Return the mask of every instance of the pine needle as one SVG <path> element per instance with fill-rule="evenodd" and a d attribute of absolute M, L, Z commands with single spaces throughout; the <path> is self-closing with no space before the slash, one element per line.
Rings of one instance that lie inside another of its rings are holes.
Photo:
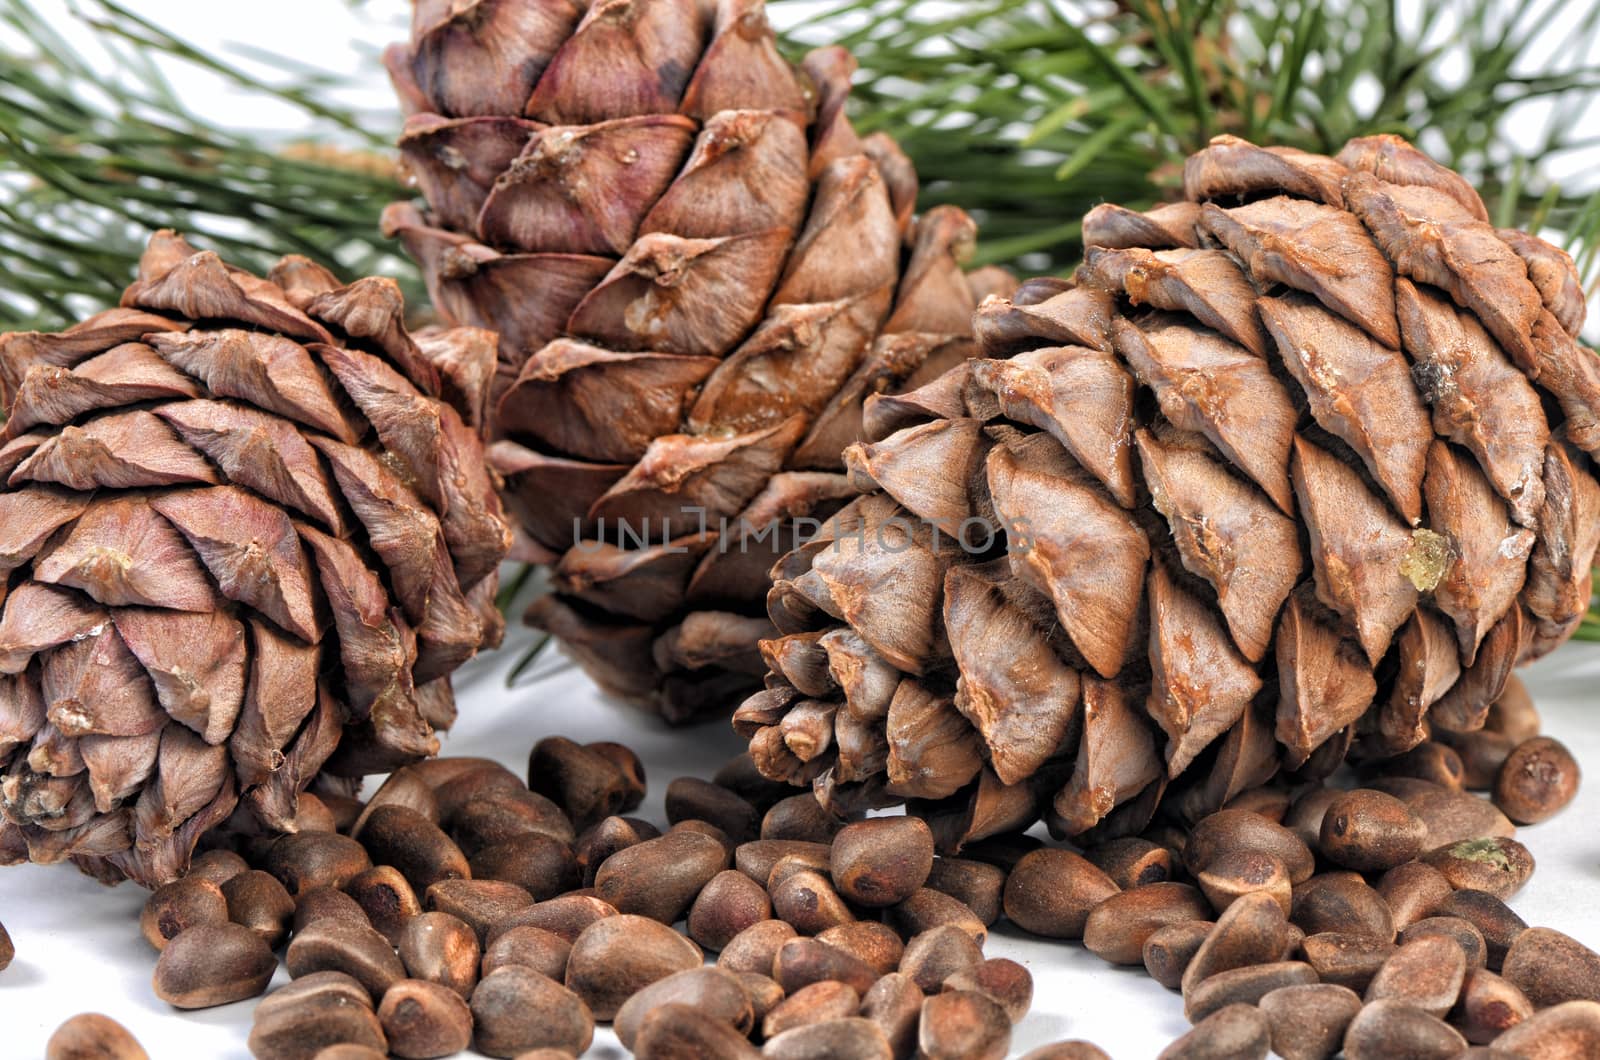
<path fill-rule="evenodd" d="M 390 145 L 398 114 L 375 119 L 336 104 L 345 76 L 309 70 L 295 60 L 211 55 L 111 0 L 82 0 L 74 9 L 94 30 L 92 49 L 77 50 L 26 0 L 0 0 L 0 32 L 22 45 L 0 49 L 0 267 L 7 279 L 0 297 L 0 329 L 53 329 L 114 302 L 130 279 L 150 229 L 177 227 L 198 246 L 260 271 L 286 252 L 302 253 L 348 277 L 382 270 L 401 278 L 416 306 L 426 305 L 414 268 L 378 230 L 377 216 L 385 202 L 409 194 L 398 179 Z M 202 70 L 232 89 L 274 99 L 304 115 L 305 133 L 293 140 L 218 125 L 201 117 L 173 92 L 160 72 L 166 64 Z"/>
<path fill-rule="evenodd" d="M 505 687 L 510 689 L 515 687 L 520 677 L 538 660 L 550 643 L 551 639 L 550 635 L 541 633 L 532 641 L 528 647 L 507 672 L 505 679 Z"/>
<path fill-rule="evenodd" d="M 1382 132 L 1402 133 L 1476 183 L 1498 220 L 1539 226 L 1574 237 L 1575 254 L 1595 276 L 1594 176 L 1564 188 L 1551 178 L 1554 165 L 1596 147 L 1593 129 L 1600 113 L 1600 0 L 1471 0 L 1419 6 L 1414 18 L 1388 0 L 966 0 L 809 0 L 804 23 L 787 34 L 792 49 L 845 42 L 861 63 L 852 115 L 862 130 L 887 129 L 898 138 L 924 177 L 924 202 L 963 205 L 980 220 L 982 260 L 1019 265 L 1024 271 L 1069 270 L 1081 255 L 1077 232 L 1064 226 L 1103 200 L 1141 209 L 1178 194 L 1183 158 L 1219 132 L 1327 154 L 1352 137 Z"/>
<path fill-rule="evenodd" d="M 537 568 L 532 564 L 523 562 L 509 579 L 504 579 L 496 595 L 496 608 L 505 616 L 509 618 L 511 609 L 524 589 L 533 577 Z"/>
<path fill-rule="evenodd" d="M 1596 275 L 1594 184 L 1562 188 L 1551 177 L 1552 163 L 1600 146 L 1591 132 L 1600 95 L 1600 0 L 1468 0 L 1423 6 L 1411 19 L 1383 0 L 807 0 L 803 23 L 786 32 L 792 52 L 828 42 L 851 47 L 861 64 L 853 111 L 862 130 L 886 129 L 898 137 L 924 177 L 923 202 L 964 205 L 983 225 L 979 261 L 1012 264 L 1027 272 L 1069 270 L 1081 253 L 1075 221 L 1101 200 L 1145 207 L 1179 192 L 1182 158 L 1220 131 L 1326 153 L 1356 134 L 1402 132 L 1476 182 L 1497 218 L 1569 235 L 1587 278 Z M 302 252 L 346 275 L 383 270 L 400 278 L 418 305 L 424 304 L 415 270 L 376 229 L 382 204 L 408 194 L 395 175 L 392 144 L 398 114 L 358 114 L 337 102 L 343 89 L 383 78 L 376 66 L 341 74 L 243 46 L 215 55 L 141 16 L 128 0 L 76 0 L 75 10 L 95 31 L 92 49 L 75 50 L 27 0 L 0 0 L 0 25 L 25 45 L 0 53 L 0 265 L 10 281 L 0 296 L 0 327 L 54 327 L 116 300 L 150 227 L 180 227 L 197 243 L 258 269 L 286 250 Z M 218 125 L 184 104 L 161 74 L 174 65 L 204 72 L 234 90 L 272 99 L 303 114 L 306 131 L 299 141 Z M 1532 147 L 1518 155 L 1506 130 L 1544 123 Z M 1570 29 L 1560 41 L 1541 39 L 1558 14 Z M 791 26 L 787 0 L 772 0 L 777 23 Z"/>

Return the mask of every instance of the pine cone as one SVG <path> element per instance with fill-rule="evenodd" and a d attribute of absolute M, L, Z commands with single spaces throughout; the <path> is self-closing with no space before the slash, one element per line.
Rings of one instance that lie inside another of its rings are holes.
<path fill-rule="evenodd" d="M 465 393 L 494 360 L 494 336 L 469 328 L 412 341 L 394 282 L 370 278 L 345 287 L 308 260 L 287 258 L 267 281 L 232 268 L 168 232 L 154 236 L 122 304 L 58 334 L 0 336 L 0 384 L 8 414 L 0 450 L 0 561 L 8 580 L 0 633 L 0 845 L 7 860 L 74 861 L 94 875 L 155 886 L 181 875 L 200 836 L 224 822 L 248 831 L 294 831 L 299 793 L 322 773 L 357 778 L 433 754 L 454 713 L 449 674 L 502 632 L 494 600 L 498 565 L 511 544 L 479 438 L 439 392 Z"/>
<path fill-rule="evenodd" d="M 535 604 L 530 620 L 559 636 L 606 690 L 681 720 L 706 707 L 727 708 L 760 682 L 759 640 L 775 633 L 761 612 L 768 567 L 798 542 L 796 518 L 826 518 L 852 494 L 838 456 L 858 436 L 864 398 L 922 384 L 972 353 L 970 315 L 982 293 L 1013 288 L 996 269 L 964 278 L 958 264 L 974 240 L 971 220 L 950 208 L 912 220 L 918 183 L 909 161 L 885 135 L 858 137 L 842 111 L 855 63 L 839 48 L 814 51 L 797 71 L 779 55 L 760 0 L 599 0 L 587 9 L 572 0 L 417 2 L 411 44 L 390 49 L 389 68 L 410 116 L 400 147 L 430 212 L 396 203 L 385 218 L 423 268 L 435 306 L 450 321 L 495 328 L 502 336 L 490 461 L 508 480 L 507 504 L 525 532 L 525 554 L 551 563 L 557 592 Z"/>
<path fill-rule="evenodd" d="M 1010 300 L 988 298 L 976 314 L 982 355 L 910 394 L 872 398 L 864 411 L 868 442 L 850 447 L 845 462 L 861 495 L 776 568 L 769 613 L 785 636 L 762 644 L 772 675 L 734 717 L 767 775 L 813 785 L 839 810 L 916 799 L 947 846 L 1044 817 L 1058 835 L 1139 831 L 1159 808 L 1191 819 L 1279 773 L 1327 774 L 1348 754 L 1392 756 L 1437 730 L 1475 730 L 1519 663 L 1561 644 L 1585 614 L 1600 526 L 1600 491 L 1590 457 L 1600 451 L 1600 371 L 1576 340 L 1585 305 L 1570 258 L 1537 238 L 1492 228 L 1478 196 L 1460 177 L 1393 136 L 1354 140 L 1334 159 L 1219 138 L 1186 164 L 1186 201 L 1141 214 L 1105 204 L 1085 218 L 1086 260 L 1073 282 L 1031 280 Z"/>

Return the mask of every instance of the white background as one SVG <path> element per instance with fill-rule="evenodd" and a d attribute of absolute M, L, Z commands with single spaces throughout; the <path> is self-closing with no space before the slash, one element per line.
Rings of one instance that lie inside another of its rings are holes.
<path fill-rule="evenodd" d="M 157 954 L 140 937 L 136 920 L 146 893 L 128 884 L 109 890 L 66 867 L 0 868 L 0 917 L 16 941 L 17 961 L 0 978 L 0 1058 L 24 1060 L 40 1057 L 50 1032 L 65 1019 L 86 1009 L 107 1012 L 131 1028 L 155 1060 L 199 1058 L 244 1059 L 253 1002 L 181 1014 L 155 998 L 148 984 Z M 641 815 L 663 822 L 662 800 L 667 782 L 679 775 L 707 775 L 741 747 L 723 722 L 675 731 L 598 697 L 582 675 L 551 653 L 514 689 L 506 689 L 504 674 L 527 641 L 527 631 L 514 630 L 505 651 L 468 665 L 458 683 L 462 719 L 445 740 L 445 753 L 491 756 L 525 776 L 527 751 L 539 735 L 563 734 L 579 741 L 620 740 L 635 748 L 646 762 L 650 793 Z M 1138 969 L 1111 967 L 1075 944 L 1033 939 L 1003 925 L 992 933 L 985 953 L 1020 960 L 1035 979 L 1034 1008 L 1013 1035 L 1014 1054 L 1067 1037 L 1092 1040 L 1117 1058 L 1150 1058 L 1187 1029 L 1179 996 L 1163 989 Z M 1583 787 L 1575 803 L 1551 822 L 1519 832 L 1539 863 L 1531 882 L 1510 904 L 1531 924 L 1556 927 L 1600 949 L 1600 777 Z M 1594 691 L 1600 679 L 1600 646 L 1571 644 L 1522 673 L 1551 733 L 1566 742 L 1584 763 L 1600 763 L 1600 725 L 1596 725 Z M 626 1055 L 604 1029 L 590 1055 L 604 1058 Z"/>
<path fill-rule="evenodd" d="M 176 1013 L 154 997 L 148 983 L 156 955 L 139 936 L 136 919 L 145 894 L 130 885 L 108 890 L 67 868 L 28 867 L 0 870 L 0 916 L 17 944 L 17 960 L 0 978 L 0 1058 L 38 1058 L 51 1031 L 66 1018 L 85 1010 L 105 1011 L 131 1028 L 156 1060 L 198 1057 L 243 1058 L 253 1001 L 196 1013 Z M 518 690 L 506 690 L 503 675 L 527 637 L 515 630 L 505 652 L 470 665 L 458 682 L 462 719 L 446 742 L 445 753 L 489 755 L 522 773 L 528 748 L 539 735 L 561 733 L 582 741 L 615 738 L 641 752 L 651 777 L 651 796 L 641 812 L 660 821 L 665 782 L 680 774 L 707 774 L 740 746 L 722 722 L 676 733 L 600 698 L 574 669 L 531 675 Z M 1025 962 L 1036 979 L 1034 1010 L 1016 1030 L 1014 1052 L 1070 1036 L 1090 1039 L 1118 1057 L 1150 1057 L 1187 1028 L 1179 999 L 1135 970 L 1112 968 L 1075 945 L 1032 940 L 1003 927 L 992 935 L 987 953 Z M 387 85 L 374 69 L 377 47 L 401 33 L 409 7 L 405 0 L 372 0 L 352 6 L 330 0 L 275 0 L 271 4 L 182 0 L 138 0 L 130 6 L 210 50 L 234 42 L 297 57 L 314 66 L 371 74 L 368 86 L 347 100 L 372 112 L 379 128 L 394 123 Z M 1530 923 L 1554 926 L 1600 948 L 1600 839 L 1593 824 L 1600 815 L 1600 784 L 1590 784 L 1557 820 L 1521 832 L 1540 864 L 1532 882 L 1512 904 Z M 1571 644 L 1524 675 L 1546 719 L 1546 730 L 1567 742 L 1585 763 L 1600 762 L 1600 728 L 1591 716 L 1600 668 L 1600 648 Z M 260 99 L 219 90 L 209 78 L 178 71 L 173 72 L 179 93 L 201 112 L 242 125 L 299 131 L 294 114 Z M 41 0 L 37 6 L 75 40 L 64 0 Z M 620 1046 L 603 1030 L 591 1055 L 622 1056 Z M 1557 4 L 1550 28 L 1559 37 L 1563 21 Z M 786 17 L 804 15 L 804 3 L 783 7 Z"/>

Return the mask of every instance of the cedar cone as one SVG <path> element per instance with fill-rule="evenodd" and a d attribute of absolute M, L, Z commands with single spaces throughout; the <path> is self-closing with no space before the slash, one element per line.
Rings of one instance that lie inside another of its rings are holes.
<path fill-rule="evenodd" d="M 498 565 L 511 544 L 478 435 L 440 392 L 471 410 L 494 359 L 494 336 L 467 328 L 415 341 L 406 333 L 402 297 L 392 280 L 368 279 L 346 286 L 306 259 L 284 259 L 267 281 L 231 267 L 168 232 L 155 235 L 121 304 L 58 334 L 16 333 L 0 337 L 0 384 L 8 415 L 0 448 L 0 563 L 7 575 L 0 648 L 0 860 L 72 861 L 97 877 L 156 886 L 182 875 L 201 836 L 215 826 L 270 833 L 295 830 L 298 794 L 315 780 L 378 773 L 437 752 L 436 732 L 455 717 L 449 674 L 503 631 L 494 600 Z"/>
<path fill-rule="evenodd" d="M 1137 833 L 1160 807 L 1192 820 L 1278 773 L 1323 776 L 1348 755 L 1397 755 L 1436 730 L 1473 731 L 1522 663 L 1560 645 L 1585 615 L 1600 526 L 1600 490 L 1590 458 L 1600 450 L 1600 371 L 1576 339 L 1586 308 L 1571 258 L 1536 237 L 1493 228 L 1478 194 L 1460 177 L 1394 136 L 1353 140 L 1335 159 L 1220 137 L 1186 163 L 1185 200 L 1143 214 L 1104 204 L 1085 217 L 1086 260 L 1073 281 L 1031 280 L 1011 299 L 989 298 L 976 313 L 981 355 L 912 393 L 868 400 L 865 442 L 845 454 L 859 496 L 775 569 L 768 610 L 784 635 L 762 644 L 772 673 L 734 720 L 767 775 L 811 784 L 840 811 L 913 799 L 936 822 L 945 848 L 1044 817 L 1058 835 Z"/>
<path fill-rule="evenodd" d="M 825 519 L 852 494 L 838 455 L 858 435 L 866 396 L 920 386 L 972 353 L 971 313 L 982 294 L 1014 286 L 998 269 L 962 276 L 974 225 L 961 211 L 939 207 L 914 220 L 917 180 L 910 162 L 886 135 L 857 136 L 843 110 L 855 63 L 840 48 L 811 52 L 797 71 L 779 55 L 761 0 L 596 0 L 418 0 L 409 44 L 391 47 L 387 64 L 409 117 L 400 147 L 428 210 L 396 203 L 384 220 L 423 268 L 435 306 L 445 319 L 501 332 L 491 462 L 507 478 L 507 505 L 523 529 L 523 555 L 550 563 L 556 592 L 535 603 L 529 620 L 558 636 L 604 689 L 676 720 L 736 704 L 764 672 L 757 643 L 775 632 L 762 612 L 768 568 L 800 540 L 796 518 Z"/>

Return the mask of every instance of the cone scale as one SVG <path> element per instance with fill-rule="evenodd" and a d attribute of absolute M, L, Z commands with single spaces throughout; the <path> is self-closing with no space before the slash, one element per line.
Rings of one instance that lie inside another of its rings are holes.
<path fill-rule="evenodd" d="M 299 794 L 314 782 L 338 793 L 353 779 L 433 755 L 455 712 L 448 675 L 504 629 L 494 601 L 498 566 L 511 544 L 474 422 L 496 347 L 492 334 L 465 328 L 413 339 L 405 330 L 403 301 L 393 281 L 370 279 L 346 286 L 306 259 L 286 258 L 266 280 L 232 268 L 169 232 L 153 238 L 122 304 L 59 334 L 0 335 L 0 386 L 8 413 L 0 449 L 0 567 L 7 577 L 0 619 L 0 859 L 46 863 L 71 860 L 96 877 L 157 886 L 183 874 L 196 844 L 213 827 L 248 833 L 295 832 Z"/>
<path fill-rule="evenodd" d="M 1564 642 L 1585 614 L 1600 526 L 1598 361 L 1576 341 L 1585 306 L 1570 257 L 1533 236 L 1493 228 L 1474 189 L 1395 137 L 1356 139 L 1332 159 L 1222 137 L 1187 161 L 1184 200 L 1143 214 L 1104 204 L 1085 217 L 1086 260 L 1072 281 L 1030 280 L 1011 298 L 989 297 L 975 314 L 980 355 L 913 392 L 868 399 L 864 441 L 844 455 L 858 497 L 775 569 L 768 611 L 784 635 L 762 644 L 770 675 L 734 717 L 763 773 L 815 788 L 839 812 L 906 801 L 929 816 L 944 849 L 1044 818 L 1059 837 L 1137 834 L 1158 814 L 1192 820 L 1270 778 L 1326 776 L 1345 758 L 1398 755 L 1435 731 L 1473 731 L 1515 679 L 1512 668 Z"/>
<path fill-rule="evenodd" d="M 971 220 L 949 208 L 914 217 L 917 182 L 910 163 L 887 136 L 858 137 L 842 111 L 855 65 L 842 49 L 813 51 L 798 69 L 780 56 L 760 0 L 603 0 L 588 7 L 562 0 L 417 3 L 410 41 L 387 52 L 390 71 L 409 116 L 400 150 L 426 205 L 393 204 L 384 221 L 422 266 L 436 308 L 452 322 L 494 328 L 503 339 L 493 386 L 490 460 L 507 481 L 506 504 L 520 525 L 522 556 L 550 564 L 556 591 L 534 604 L 529 620 L 558 636 L 605 690 L 677 720 L 730 707 L 761 680 L 760 641 L 775 634 L 762 609 L 768 568 L 799 541 L 799 519 L 825 519 L 853 494 L 838 455 L 860 432 L 861 409 L 869 395 L 917 387 L 972 353 L 971 312 L 985 292 L 1011 288 L 994 270 L 965 277 L 958 265 L 974 238 Z"/>

